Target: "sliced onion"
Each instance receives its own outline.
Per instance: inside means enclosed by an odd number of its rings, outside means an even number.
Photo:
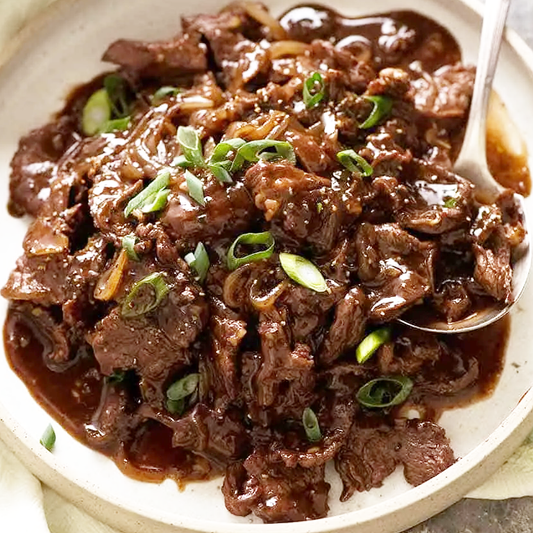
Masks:
[[[249,15],[261,24],[269,28],[273,37],[277,40],[286,39],[286,32],[285,31],[277,19],[276,19],[265,9],[263,5],[259,3],[246,1],[241,4]]]
[[[257,309],[261,311],[269,308],[273,306],[278,298],[282,295],[289,285],[288,281],[284,280],[278,284],[273,288],[264,294],[260,294],[260,280],[256,278],[253,281],[250,286],[249,293],[249,298],[252,305]]]
[[[127,264],[128,258],[126,250],[122,249],[117,259],[109,269],[104,272],[98,281],[94,291],[94,298],[99,300],[106,301],[112,300],[117,291],[123,276],[124,270]]]
[[[269,49],[271,59],[275,59],[286,56],[296,56],[305,54],[306,51],[309,50],[309,45],[305,43],[298,41],[287,40],[283,40],[272,43]]]

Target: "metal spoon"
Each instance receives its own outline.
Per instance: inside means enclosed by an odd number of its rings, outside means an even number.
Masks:
[[[492,176],[487,165],[486,150],[486,130],[488,106],[496,67],[506,21],[511,0],[487,0],[485,7],[477,69],[470,111],[462,148],[454,166],[454,173],[470,180],[476,187],[476,196],[482,203],[492,203],[504,189]],[[530,270],[531,257],[528,232],[525,241],[513,252],[513,301],[508,304],[495,305],[461,320],[450,323],[439,320],[417,324],[417,320],[398,319],[399,321],[414,328],[426,331],[440,333],[461,333],[478,329],[487,326],[507,314],[522,294]],[[528,229],[525,217],[524,197],[515,193],[515,201],[520,210],[524,228]]]

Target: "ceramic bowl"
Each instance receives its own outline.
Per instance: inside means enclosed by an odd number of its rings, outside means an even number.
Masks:
[[[513,310],[511,334],[504,371],[493,395],[484,401],[445,413],[440,422],[449,436],[459,461],[443,473],[415,489],[406,484],[399,470],[387,479],[382,488],[356,495],[346,503],[339,502],[340,482],[331,471],[330,514],[328,518],[302,523],[265,525],[254,519],[234,517],[225,508],[220,488],[221,480],[189,484],[181,493],[173,481],[160,484],[142,483],[125,477],[112,461],[77,442],[56,424],[57,442],[53,455],[39,445],[40,435],[50,420],[10,369],[4,356],[0,353],[0,435],[35,474],[65,497],[112,525],[128,532],[149,530],[153,533],[194,531],[224,533],[309,533],[347,531],[393,533],[418,523],[450,505],[479,484],[502,464],[533,428],[533,359],[530,354],[533,343],[533,284],[529,283],[522,299]],[[118,37],[154,40],[171,36],[178,31],[180,15],[216,11],[225,4],[225,0],[205,0],[193,3],[164,0],[60,0],[20,35],[3,59],[0,80],[0,205],[7,202],[9,163],[20,137],[31,129],[47,122],[53,112],[59,110],[69,89],[110,67],[100,62],[103,51]],[[413,9],[433,18],[451,30],[462,46],[465,62],[475,62],[481,22],[479,7],[464,0],[382,0],[378,3],[365,0],[336,0],[327,4],[348,15],[363,15],[379,10]],[[503,48],[495,85],[533,154],[533,52],[510,31]],[[4,282],[20,253],[27,222],[10,218],[5,209],[1,209],[2,255],[0,281]],[[267,0],[273,14],[279,14],[291,5],[279,0]],[[0,319],[5,316],[6,302],[0,301]]]

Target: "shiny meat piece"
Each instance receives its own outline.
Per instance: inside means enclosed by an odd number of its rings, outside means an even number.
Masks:
[[[467,224],[471,221],[474,200],[473,196],[474,186],[468,181],[439,167],[420,160],[415,159],[405,168],[402,175],[403,181],[409,192],[401,209],[397,211],[395,215],[396,219],[402,227],[428,234],[438,234],[451,231]]]
[[[343,482],[341,501],[347,501],[355,491],[366,491],[381,486],[385,478],[393,472],[398,464],[403,464],[405,479],[411,484],[416,486],[430,479],[443,471],[456,461],[444,429],[429,421],[409,420],[393,428],[385,426],[373,428],[361,428],[354,424],[350,436],[336,458],[335,466]]]
[[[468,110],[473,89],[475,74],[474,69],[466,67],[460,64],[443,66],[433,74],[421,71],[420,77],[412,81],[410,94],[415,107],[421,114],[428,117],[441,119],[452,118],[464,118]]]
[[[436,248],[434,242],[423,242],[403,230],[396,224],[371,225],[363,222],[356,233],[356,245],[358,260],[358,274],[367,295],[369,308],[369,319],[379,321],[386,321],[396,317],[408,308],[418,303],[425,297],[432,293],[434,282],[434,267]]]
[[[365,330],[366,320],[365,312],[366,310],[366,298],[363,290],[359,287],[353,287],[336,306],[334,320],[328,331],[321,351],[319,355],[320,362],[324,365],[330,365],[345,351],[353,347],[361,340]]]
[[[370,82],[368,85],[367,92],[370,95],[386,95],[398,98],[402,98],[409,89],[410,83],[409,74],[405,71],[399,68],[392,68],[388,67],[380,71],[378,77]]]
[[[249,169],[245,176],[245,183],[251,192],[257,207],[264,212],[265,219],[272,224],[272,231],[276,237],[288,244],[297,245],[308,244],[320,252],[326,252],[334,246],[343,221],[344,213],[340,194],[330,188],[331,184],[330,180],[316,175],[307,173],[287,163],[270,163],[260,162]]]
[[[491,247],[486,247],[476,244],[473,245],[473,249],[476,263],[474,273],[474,279],[484,289],[486,293],[492,296],[497,300],[509,303],[513,302],[512,287],[511,251],[507,242],[502,238],[496,237]]]
[[[329,508],[327,501],[330,485],[324,481],[324,466],[309,468],[296,467],[288,468],[280,464],[270,464],[266,462],[265,457],[260,451],[256,451],[242,463],[236,463],[228,467],[222,489],[226,506],[230,512],[238,516],[246,516],[252,512],[267,523],[274,522],[292,522],[315,519],[325,517]]]
[[[171,77],[191,73],[207,71],[206,45],[200,42],[199,34],[186,34],[177,36],[167,41],[150,42],[120,39],[111,44],[104,54],[103,61],[113,63],[133,72],[142,77]]]
[[[36,216],[50,195],[50,183],[56,171],[57,163],[63,154],[75,141],[77,137],[72,119],[66,115],[56,121],[38,129],[32,131],[20,140],[18,149],[11,162],[10,195],[8,207],[10,214],[19,217],[25,214]]]

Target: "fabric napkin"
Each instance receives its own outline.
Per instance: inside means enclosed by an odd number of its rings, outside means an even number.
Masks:
[[[68,502],[33,476],[0,439],[0,532],[8,533],[119,533]],[[533,433],[507,462],[483,485],[468,495],[468,497],[488,499],[502,499],[533,495]],[[4,47],[29,19],[55,0],[0,0],[0,51]],[[515,24],[523,36],[530,37],[533,43],[533,3],[528,0],[515,1],[515,11],[511,16],[511,25]],[[520,14],[516,9],[516,5],[520,6]]]

